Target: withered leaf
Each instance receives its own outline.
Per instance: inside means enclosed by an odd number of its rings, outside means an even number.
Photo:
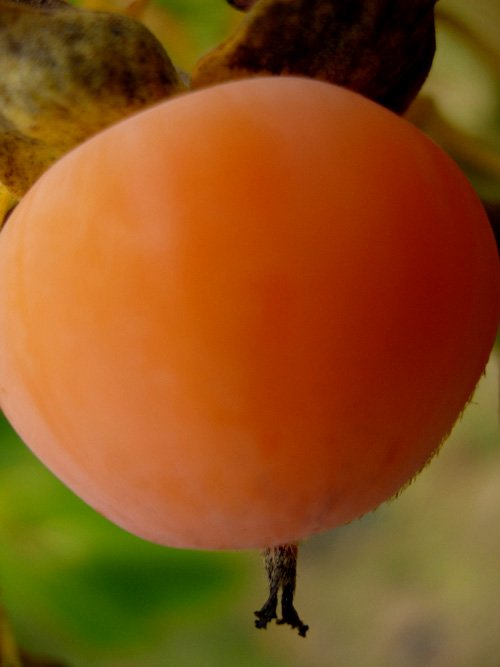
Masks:
[[[299,75],[335,83],[356,91],[399,113],[403,112],[414,98],[428,74],[435,50],[434,13],[435,0],[257,0],[237,30],[222,44],[198,61],[191,76],[191,88],[198,88],[220,82],[258,75]],[[233,0],[242,10],[250,5],[252,0]]]
[[[113,13],[85,11],[60,0],[27,0],[19,2],[0,0],[0,180],[16,198],[20,198],[46,168],[63,154],[98,131],[139,110],[186,89],[159,41],[141,24],[127,17]]]
[[[240,10],[241,11],[247,11],[254,4],[256,0],[227,0],[228,4],[229,4],[236,9]]]

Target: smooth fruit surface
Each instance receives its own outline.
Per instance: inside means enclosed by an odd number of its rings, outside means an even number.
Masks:
[[[356,518],[395,494],[424,464],[446,436],[469,399],[489,357],[499,320],[500,268],[493,237],[481,205],[462,173],[438,147],[405,121],[354,93],[316,81],[279,77],[228,83],[174,99],[111,127],[60,160],[34,185],[0,234],[0,400],[7,417],[30,448],[63,481],[93,507],[124,528],[147,539],[172,546],[223,549],[267,546],[304,537]]]

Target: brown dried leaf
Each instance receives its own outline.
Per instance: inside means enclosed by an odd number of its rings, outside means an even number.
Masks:
[[[112,13],[88,11],[76,8],[60,0],[31,0],[16,2],[0,1],[0,181],[19,199],[48,166],[69,150],[100,130],[141,109],[186,89],[160,43],[143,25],[127,17]]]
[[[254,5],[256,0],[227,0],[228,4],[229,4],[236,9],[242,11],[247,11]]]
[[[259,75],[300,75],[330,82],[355,90],[401,114],[414,98],[428,74],[435,52],[434,18],[434,0],[257,0],[236,32],[197,63],[191,77],[191,88],[198,88],[225,81]],[[251,3],[243,0],[232,0],[242,9]]]

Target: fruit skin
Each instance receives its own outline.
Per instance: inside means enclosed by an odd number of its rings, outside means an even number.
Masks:
[[[500,310],[500,267],[493,237],[481,205],[462,173],[438,147],[405,121],[356,94],[321,82],[282,77],[239,81],[196,92],[154,107],[106,130],[61,159],[35,185],[14,212],[0,236],[0,398],[5,414],[34,453],[64,482],[93,507],[124,528],[148,540],[179,547],[217,549],[261,547],[295,540],[355,519],[392,496],[419,471],[452,428],[485,368],[498,326]]]

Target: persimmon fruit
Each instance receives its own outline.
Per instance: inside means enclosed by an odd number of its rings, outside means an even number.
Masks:
[[[291,542],[347,522],[378,506],[407,484],[437,450],[463,410],[487,364],[500,318],[500,266],[493,236],[481,204],[462,172],[440,148],[402,118],[357,94],[327,83],[291,77],[261,77],[209,87],[160,104],[106,129],[55,163],[29,191],[0,233],[0,393],[2,409],[23,440],[54,473],[90,505],[127,530],[149,540],[177,547],[215,549],[262,547]]]

